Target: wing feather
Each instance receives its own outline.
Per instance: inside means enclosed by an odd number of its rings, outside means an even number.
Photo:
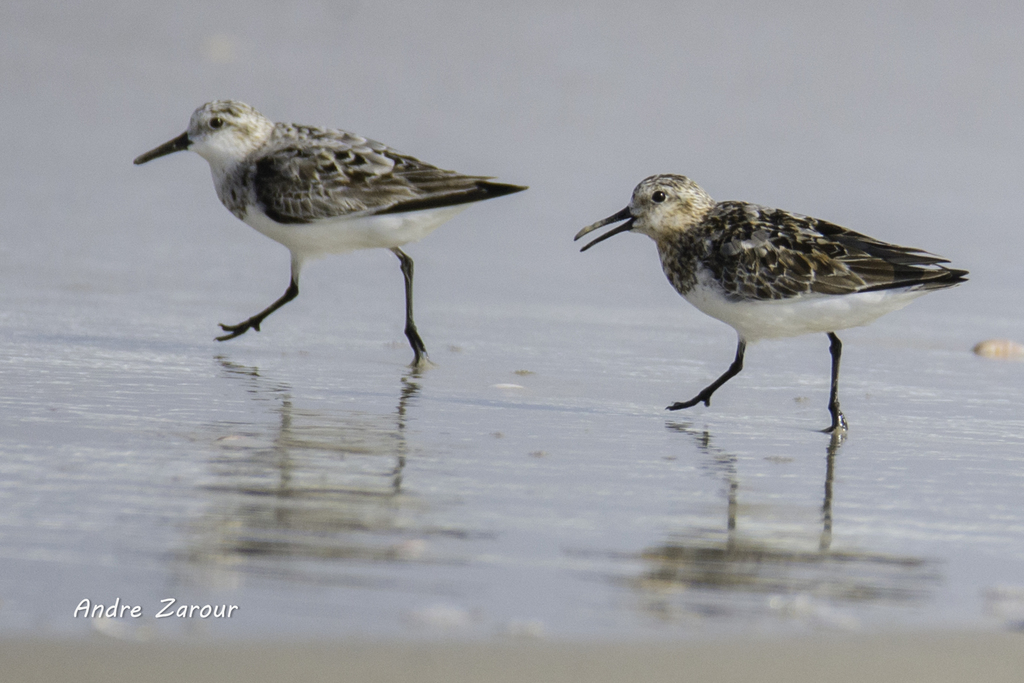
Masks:
[[[432,166],[412,157],[400,154],[382,144],[343,131],[278,124],[280,129],[252,163],[253,181],[257,201],[268,216],[279,223],[305,223],[352,214],[370,215],[414,211],[478,201],[527,189],[523,187],[492,182],[486,177],[464,175]]]
[[[818,219],[741,202],[722,202],[710,213],[701,226],[707,251],[701,260],[722,282],[727,294],[738,299],[783,299],[802,294],[838,295],[895,288],[917,287],[934,288],[950,286],[963,280],[967,272],[945,268],[947,260],[920,250],[886,243]]]

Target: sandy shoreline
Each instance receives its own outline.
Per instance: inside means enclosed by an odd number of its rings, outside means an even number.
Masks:
[[[673,681],[734,682],[864,681],[881,682],[1024,681],[1024,635],[1005,633],[936,633],[932,634],[837,635],[783,640],[763,639],[668,643],[559,643],[539,642],[473,643],[446,642],[384,643],[320,642],[307,644],[257,643],[130,643],[111,640],[93,641],[0,640],[0,670],[4,681],[105,681],[216,681],[223,683],[238,681],[358,681],[363,682],[415,680],[421,683],[544,681]]]

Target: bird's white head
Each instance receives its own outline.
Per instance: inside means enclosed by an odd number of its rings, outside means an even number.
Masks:
[[[581,252],[614,235],[629,231],[639,232],[659,241],[679,232],[683,232],[697,224],[714,208],[715,202],[706,192],[690,179],[681,175],[663,174],[648,177],[635,187],[629,206],[619,212],[603,220],[586,227],[575,236],[576,240],[595,230],[615,222],[627,221],[582,247]]]
[[[274,130],[274,124],[249,105],[231,100],[219,100],[203,104],[192,114],[187,132],[134,159],[134,164],[141,164],[174,152],[186,150],[194,151],[208,161],[215,175],[222,173],[244,159],[254,150],[264,144]]]

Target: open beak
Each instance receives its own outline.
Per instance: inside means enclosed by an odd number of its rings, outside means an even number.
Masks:
[[[152,160],[175,152],[187,150],[191,144],[187,132],[137,157],[133,163],[136,165],[140,165]]]
[[[625,220],[626,222],[595,239],[581,248],[581,252],[585,251],[598,243],[618,234],[629,231],[633,228],[634,219],[628,207],[607,218],[597,222],[584,228],[575,235],[574,241],[578,240],[585,235],[589,233],[612,223]]]

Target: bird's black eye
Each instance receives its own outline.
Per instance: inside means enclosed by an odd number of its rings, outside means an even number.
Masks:
[[[665,192],[658,190],[652,194],[651,198],[654,203],[661,203],[663,202],[668,198]]]
[[[221,128],[224,124],[223,118],[218,117],[214,117],[209,121],[209,126],[213,129],[217,129]]]

